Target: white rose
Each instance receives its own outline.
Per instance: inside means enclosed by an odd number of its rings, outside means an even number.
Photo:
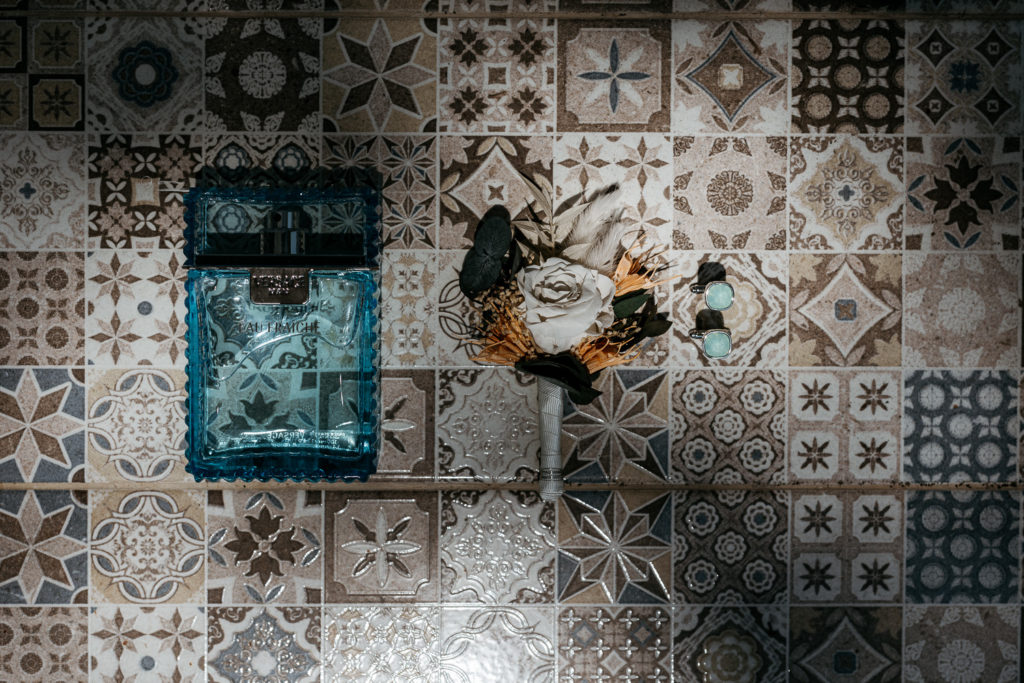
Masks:
[[[611,279],[587,267],[558,258],[549,258],[540,265],[524,267],[517,275],[517,284],[525,300],[525,323],[532,334],[538,348],[543,352],[555,354],[568,350],[585,337],[598,334],[614,321],[614,313],[611,306],[615,288]]]

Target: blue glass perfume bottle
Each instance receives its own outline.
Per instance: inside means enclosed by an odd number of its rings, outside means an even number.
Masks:
[[[379,252],[376,199],[372,191],[304,189],[195,189],[186,198],[188,432],[186,469],[198,479],[363,480],[376,471],[379,442]]]

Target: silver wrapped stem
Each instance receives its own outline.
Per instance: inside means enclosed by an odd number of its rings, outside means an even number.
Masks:
[[[563,407],[563,393],[561,387],[543,378],[537,378],[540,442],[540,463],[539,490],[541,499],[547,501],[556,501],[563,492],[561,444],[561,430]]]

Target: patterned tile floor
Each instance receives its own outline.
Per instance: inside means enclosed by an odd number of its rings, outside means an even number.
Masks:
[[[630,0],[601,8],[629,12],[629,20],[597,19],[586,0],[500,2],[506,18],[480,16],[495,7],[480,0],[276,0],[175,0],[170,17],[107,12],[151,6],[141,0],[17,1],[0,5],[0,680],[321,681],[1013,681],[1022,678],[1022,238],[1024,2],[1012,0],[862,3],[801,0]],[[228,181],[256,171],[285,184],[317,166],[373,168],[380,174],[384,199],[383,443],[378,476],[368,486],[201,488],[184,472],[183,196],[199,175]],[[494,203],[523,214],[529,196],[520,174],[549,180],[562,200],[618,181],[627,196],[626,220],[670,246],[669,258],[684,277],[664,298],[676,326],[631,365],[602,375],[598,402],[566,408],[563,451],[570,491],[556,504],[538,498],[536,393],[530,377],[472,364],[460,336],[468,309],[456,286],[458,268],[480,216]],[[723,264],[738,296],[725,318],[736,344],[729,360],[709,363],[684,334],[699,307],[687,280],[707,260]],[[852,8],[910,10],[914,18],[839,19],[829,12]],[[714,15],[669,19],[672,11],[716,10]],[[50,5],[86,11],[46,17]]]

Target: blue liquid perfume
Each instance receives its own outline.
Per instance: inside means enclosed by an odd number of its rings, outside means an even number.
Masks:
[[[301,189],[280,190],[194,188],[186,198],[188,427],[186,470],[199,479],[363,480],[376,471],[379,442],[379,250],[376,201],[372,191]]]

